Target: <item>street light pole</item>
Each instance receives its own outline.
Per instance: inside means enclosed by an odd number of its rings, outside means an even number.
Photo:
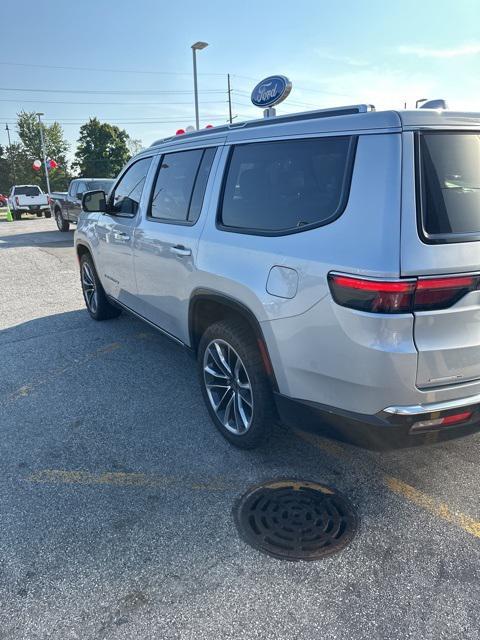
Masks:
[[[38,117],[40,132],[41,143],[44,165],[45,173],[47,188],[47,193],[50,198],[50,185],[47,164],[47,160],[45,146],[43,130],[43,125],[41,120],[41,116],[45,113],[35,113]]]
[[[231,92],[232,92],[230,80],[230,74],[227,74],[228,97],[229,117],[229,123],[231,124],[233,119],[232,116],[232,107]]]
[[[195,110],[196,130],[199,130],[199,116],[198,93],[197,70],[196,57],[196,51],[201,50],[207,47],[209,43],[198,41],[191,46],[192,50],[193,58],[193,68],[194,90]]]

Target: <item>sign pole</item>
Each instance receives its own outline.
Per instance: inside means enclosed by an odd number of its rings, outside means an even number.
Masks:
[[[227,74],[228,94],[229,117],[229,121],[231,125],[233,119],[232,116],[232,107],[231,94],[232,90],[231,89],[230,78],[230,74]]]

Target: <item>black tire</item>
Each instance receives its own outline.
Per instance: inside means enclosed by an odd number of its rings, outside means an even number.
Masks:
[[[69,231],[70,226],[68,221],[65,220],[60,209],[56,207],[55,212],[55,218],[58,230],[62,232],[65,232]]]
[[[19,221],[21,218],[21,212],[13,211],[12,215],[14,220],[17,221]]]
[[[275,421],[275,413],[271,387],[255,338],[248,326],[240,321],[232,320],[230,321],[221,321],[210,326],[201,338],[198,350],[198,371],[202,392],[206,406],[215,425],[220,432],[229,442],[237,447],[247,449],[255,448],[265,442],[270,434],[272,425]],[[231,394],[234,413],[233,422],[236,422],[240,412],[239,403],[243,406],[243,415],[249,417],[249,424],[244,431],[235,433],[224,424],[229,422],[229,417],[226,417],[226,408],[223,417],[215,409],[212,403],[215,399],[210,397],[207,387],[207,380],[214,384],[217,377],[203,371],[206,365],[211,371],[210,362],[214,364],[210,357],[209,348],[214,347],[215,341],[228,345],[233,352],[229,352],[231,356],[229,363],[231,370],[239,357],[246,375],[243,377],[244,385],[250,385],[247,395],[252,401],[252,406],[250,411],[242,395],[246,390],[233,379],[225,383],[232,385],[226,393]],[[218,400],[224,390],[216,391]],[[224,404],[229,404],[228,394],[225,399]],[[238,395],[242,401],[237,400]]]
[[[80,271],[82,291],[87,309],[91,317],[98,321],[115,318],[121,314],[121,309],[111,304],[107,297],[100,281],[90,254],[85,254],[81,256],[80,265]]]
[[[42,216],[42,212],[41,211],[37,211],[36,213],[36,217],[39,218],[43,217]]]
[[[50,219],[52,215],[50,210],[45,210],[44,215],[46,219]]]

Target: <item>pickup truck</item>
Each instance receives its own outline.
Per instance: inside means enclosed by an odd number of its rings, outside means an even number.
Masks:
[[[82,209],[82,196],[86,191],[97,190],[102,190],[108,193],[114,182],[114,179],[102,178],[76,178],[71,181],[69,187],[68,192],[53,192],[51,195],[51,209],[56,221],[59,231],[64,232],[68,231],[70,227],[70,223],[77,223],[80,214]]]
[[[38,185],[14,185],[11,189],[8,199],[8,205],[11,211],[14,220],[20,220],[22,213],[35,213],[37,217],[41,217],[43,212],[46,218],[51,218],[51,213],[48,195],[44,193]]]

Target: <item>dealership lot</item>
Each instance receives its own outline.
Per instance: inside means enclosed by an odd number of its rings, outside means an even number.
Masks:
[[[197,386],[195,365],[185,352],[149,327],[124,314],[117,320],[93,323],[84,309],[71,233],[58,233],[52,220],[28,219],[12,223],[0,222],[0,409],[2,473],[0,479],[0,639],[79,638],[299,638],[478,639],[480,632],[480,507],[478,499],[480,436],[419,449],[376,454],[340,444],[303,432],[277,428],[267,448],[251,452],[232,449],[212,427]],[[352,500],[361,521],[354,541],[343,552],[314,563],[291,563],[270,558],[248,547],[238,536],[231,513],[235,500],[250,486],[266,480],[290,477],[314,480],[336,488]]]

